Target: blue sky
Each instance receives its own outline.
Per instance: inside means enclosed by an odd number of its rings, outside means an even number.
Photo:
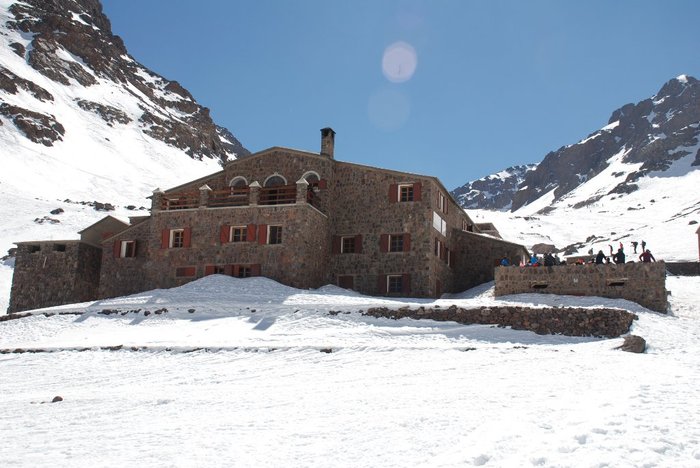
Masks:
[[[606,124],[614,109],[650,97],[668,80],[683,73],[700,78],[700,2],[693,0],[540,1],[396,0],[260,0],[238,1],[210,0],[103,0],[104,10],[112,22],[113,32],[122,37],[130,54],[152,70],[185,86],[203,106],[209,107],[214,121],[232,131],[251,152],[278,145],[319,152],[321,127],[330,126],[336,131],[336,159],[436,176],[450,189],[507,167],[541,161],[548,152],[576,142]]]

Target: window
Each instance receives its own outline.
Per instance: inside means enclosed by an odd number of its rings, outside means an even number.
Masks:
[[[355,245],[355,236],[349,237],[345,237],[345,236],[341,238],[341,253],[355,253],[356,250]]]
[[[274,174],[266,179],[264,183],[264,187],[274,187],[283,186],[287,185],[287,181],[284,178],[284,177],[278,174]]]
[[[345,289],[349,289],[354,290],[354,276],[352,275],[339,275],[338,278],[338,286]]]
[[[268,226],[268,244],[282,244],[282,226]]]
[[[231,226],[229,234],[229,242],[245,242],[247,239],[247,226]]]
[[[404,252],[404,239],[403,235],[389,235],[389,252]]]
[[[402,234],[382,234],[380,237],[380,252],[406,252],[410,251],[410,233],[404,233]]]
[[[120,241],[119,250],[119,258],[136,257],[136,242],[132,240],[127,240],[125,241]]]
[[[421,201],[422,184],[419,182],[414,183],[390,184],[389,191],[389,200],[391,203],[402,202],[414,202]]]
[[[447,224],[445,220],[436,212],[434,212],[433,215],[433,227],[444,236],[446,237],[447,235]]]
[[[414,201],[414,189],[412,184],[410,185],[399,185],[399,202],[405,202]]]
[[[180,267],[176,268],[176,277],[180,278],[185,277],[194,277],[196,274],[196,268],[192,266],[193,267]]]
[[[53,247],[53,251],[60,252],[65,252],[66,250],[66,245],[64,244],[54,244]]]
[[[387,293],[399,293],[403,292],[403,275],[388,275],[387,280]]]
[[[446,214],[447,214],[448,210],[447,198],[442,192],[438,192],[438,209],[442,212]]]
[[[180,248],[184,247],[184,229],[173,229],[175,230],[170,230],[170,234],[169,245],[170,248]]]
[[[462,230],[465,231],[469,231],[468,227],[468,223],[466,219],[465,221],[463,218],[462,223]]]
[[[29,245],[28,247],[29,253],[35,253],[40,251],[41,249],[40,245]]]
[[[436,238],[435,239],[435,244],[434,251],[434,255],[439,257],[440,256],[443,249],[443,245],[442,241]]]
[[[229,185],[232,189],[239,188],[243,188],[248,186],[247,180],[243,177],[242,176],[238,176],[233,179],[232,180]]]
[[[247,278],[252,276],[252,270],[250,266],[247,266],[242,265],[238,266],[237,271],[235,276],[239,278]]]

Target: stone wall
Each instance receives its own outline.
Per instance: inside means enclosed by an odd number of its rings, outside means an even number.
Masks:
[[[527,260],[528,251],[522,246],[514,243],[484,235],[468,232],[459,231],[454,233],[456,247],[458,255],[454,262],[458,274],[455,281],[455,289],[460,292],[478,285],[494,280],[494,268],[499,265],[504,256],[508,258],[511,264],[518,265],[522,259]]]
[[[464,324],[492,324],[500,326],[508,326],[514,329],[532,331],[538,334],[560,334],[571,336],[617,337],[628,332],[633,321],[638,316],[624,310],[601,308],[594,309],[576,308],[531,308],[512,306],[481,307],[477,309],[465,309],[452,306],[445,309],[421,307],[417,309],[404,308],[396,310],[384,308],[370,308],[363,315],[396,319],[402,318],[425,319],[440,321],[452,321]]]
[[[523,293],[535,293],[622,298],[635,302],[651,310],[665,313],[667,308],[667,293],[665,285],[665,276],[666,266],[664,261],[650,263],[563,265],[551,267],[496,267],[495,272],[495,296]]]
[[[9,308],[9,313],[70,303],[89,301],[97,298],[98,292],[101,251],[98,247],[78,241],[43,241],[30,243],[18,243]]]

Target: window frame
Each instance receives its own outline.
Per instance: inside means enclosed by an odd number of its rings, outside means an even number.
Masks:
[[[389,234],[388,245],[388,253],[397,253],[404,252],[404,244],[405,240],[404,238],[404,234]]]
[[[403,274],[387,274],[386,277],[386,294],[399,294],[403,293],[404,289],[403,280]],[[398,288],[396,291],[395,289],[398,284]]]
[[[131,258],[136,257],[136,240],[120,240],[119,251],[119,258]]]
[[[169,241],[168,248],[174,249],[175,248],[184,248],[185,242],[185,228],[179,228],[177,229],[170,229],[169,234]]]
[[[346,254],[357,253],[356,236],[340,236],[340,254]],[[347,247],[350,248],[346,248],[346,242],[348,242]]]
[[[247,242],[248,236],[248,226],[235,225],[237,226],[229,226],[229,236],[228,243],[236,243]],[[238,238],[236,238],[236,233],[240,234]]]
[[[415,193],[414,184],[413,183],[409,184],[398,184],[397,202],[401,203],[411,202],[415,201]],[[406,197],[404,197],[404,192],[405,190]]]
[[[279,245],[283,243],[283,225],[267,225],[267,244],[272,245]],[[273,239],[273,228],[276,235]]]

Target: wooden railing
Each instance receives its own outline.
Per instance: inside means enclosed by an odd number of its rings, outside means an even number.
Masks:
[[[198,208],[200,201],[200,196],[199,192],[185,192],[163,197],[161,204],[161,210],[173,210],[193,208]]]
[[[245,206],[249,204],[249,198],[250,191],[248,187],[244,187],[242,188],[231,188],[211,191],[209,194],[207,206],[215,207]]]
[[[296,197],[297,189],[296,185],[286,185],[284,186],[268,187],[260,189],[259,205],[265,205],[292,204],[296,203]]]

